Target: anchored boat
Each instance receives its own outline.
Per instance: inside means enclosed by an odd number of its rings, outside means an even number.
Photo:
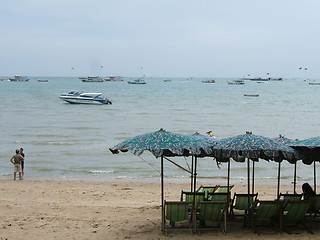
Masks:
[[[71,92],[61,94],[59,97],[61,99],[69,103],[74,104],[93,104],[97,105],[106,104],[112,104],[112,102],[108,99],[104,97],[102,93],[85,93],[77,91],[69,91]]]

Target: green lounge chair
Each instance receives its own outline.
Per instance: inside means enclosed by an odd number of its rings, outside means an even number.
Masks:
[[[209,228],[216,227],[220,227],[220,226],[222,219],[224,223],[222,228],[222,232],[226,234],[226,222],[227,202],[225,201],[200,201],[199,204],[199,214],[197,215],[198,223],[197,228],[199,233],[200,228],[204,229],[204,228],[208,229]],[[210,223],[214,223],[212,222],[218,223],[214,226],[210,227],[211,226],[207,224]]]
[[[230,191],[229,193],[225,192],[214,192],[211,197],[211,198],[207,200],[212,201],[221,201],[228,202],[229,204],[230,200]]]
[[[283,204],[283,201],[276,200],[272,201],[268,201],[256,200],[253,204],[251,212],[251,226],[254,232],[255,230],[256,232],[256,227],[258,222],[266,221],[268,222],[268,226],[273,225],[275,224],[273,224],[277,218],[279,219],[278,224],[281,220],[281,212]],[[279,228],[280,230],[280,225]]]
[[[218,185],[212,186],[204,186],[202,185],[198,188],[197,192],[204,192],[205,194],[204,199],[206,200],[210,199],[213,193],[217,190],[219,186]]]
[[[285,202],[289,201],[287,200],[297,201],[302,199],[303,194],[298,194],[280,193],[279,198],[281,200]]]
[[[259,193],[253,194],[239,194],[235,193],[233,198],[231,202],[230,211],[231,214],[234,215],[234,210],[237,210],[245,212],[244,213],[239,215],[244,216],[252,206],[252,204],[256,201],[258,194]]]
[[[176,225],[176,222],[186,222],[188,226],[188,228],[184,227],[176,228],[184,230],[188,229],[192,233],[189,208],[190,204],[192,205],[192,202],[180,201],[164,201],[165,209],[164,207],[165,215],[164,230],[167,236],[168,227],[167,222],[168,220],[169,222],[169,226],[170,224],[173,229]]]
[[[215,191],[218,192],[222,192],[227,193],[225,192],[230,192],[231,190],[234,186],[235,185],[230,185],[229,187],[227,186],[219,186],[217,190]]]
[[[313,196],[308,199],[311,201],[311,205],[309,210],[309,214],[314,218],[312,219],[316,219],[316,218],[320,213],[320,194],[316,194],[316,196]]]
[[[284,202],[283,211],[281,225],[281,230],[288,226],[296,226],[301,223],[309,232],[313,234],[312,230],[306,225],[304,221],[309,210],[311,205],[311,201],[309,200],[300,200],[296,201],[288,200],[285,204]]]
[[[303,194],[293,194],[285,193],[287,194],[280,193],[279,198],[279,199],[285,203],[290,200],[291,201],[298,201],[302,199]]]
[[[205,193],[203,192],[196,192],[186,191],[182,190],[181,193],[180,201],[182,201],[193,202],[194,198],[196,204],[200,201],[204,201],[205,195]]]

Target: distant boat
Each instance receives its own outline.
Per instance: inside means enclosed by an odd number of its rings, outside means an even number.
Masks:
[[[233,85],[241,85],[245,84],[244,80],[230,80],[232,81],[227,81],[228,84]]]
[[[257,77],[253,78],[250,78],[251,81],[269,81],[269,78],[264,78]]]
[[[110,76],[106,78],[103,80],[108,81],[118,81],[116,82],[120,81],[123,81],[122,77],[118,76]]]
[[[104,82],[104,80],[100,77],[80,77],[79,79],[83,82]]]
[[[320,85],[320,82],[309,82],[309,85]]]
[[[272,77],[264,78],[257,77],[255,78],[250,78],[251,81],[281,81],[284,79],[280,78],[270,78]]]
[[[165,79],[162,81],[167,82],[172,82],[172,80],[170,79]]]
[[[40,79],[36,81],[40,82],[48,82],[48,80],[44,79]]]
[[[213,79],[209,80],[204,80],[201,82],[206,83],[215,83],[215,80]]]
[[[10,81],[13,81],[18,82],[16,81],[21,82],[25,82],[31,80],[26,76],[22,76],[16,75],[12,78],[9,78]]]
[[[0,78],[0,81],[7,82],[11,81],[10,80],[9,78]]]
[[[258,94],[243,94],[244,96],[249,97],[258,97],[260,95]]]
[[[142,78],[138,78],[140,79],[131,80],[133,81],[128,81],[128,84],[146,84],[145,80]]]
[[[93,104],[97,105],[106,104],[112,104],[112,102],[108,99],[103,96],[102,93],[84,93],[77,91],[69,91],[71,92],[61,94],[59,97],[61,99],[69,103],[74,104]]]
[[[269,78],[270,81],[283,81],[283,79],[281,78]]]

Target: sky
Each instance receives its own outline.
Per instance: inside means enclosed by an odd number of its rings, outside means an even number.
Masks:
[[[0,76],[22,75],[33,76],[106,76],[110,75],[160,77],[243,77],[249,74],[253,77],[265,77],[268,72],[271,77],[295,77],[320,78],[320,13],[320,0],[314,0],[161,0],[14,0],[1,0],[0,5],[0,28],[1,32],[0,43]]]

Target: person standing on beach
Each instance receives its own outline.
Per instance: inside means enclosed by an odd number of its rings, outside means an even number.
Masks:
[[[24,159],[21,163],[22,173],[22,177],[24,177],[24,169],[25,155],[23,152],[23,148],[20,148],[20,154]]]
[[[16,174],[18,171],[19,175],[19,180],[22,180],[22,173],[21,162],[25,159],[19,154],[19,150],[17,148],[16,153],[16,154],[11,157],[10,161],[13,165],[14,163],[14,180],[16,180]]]

